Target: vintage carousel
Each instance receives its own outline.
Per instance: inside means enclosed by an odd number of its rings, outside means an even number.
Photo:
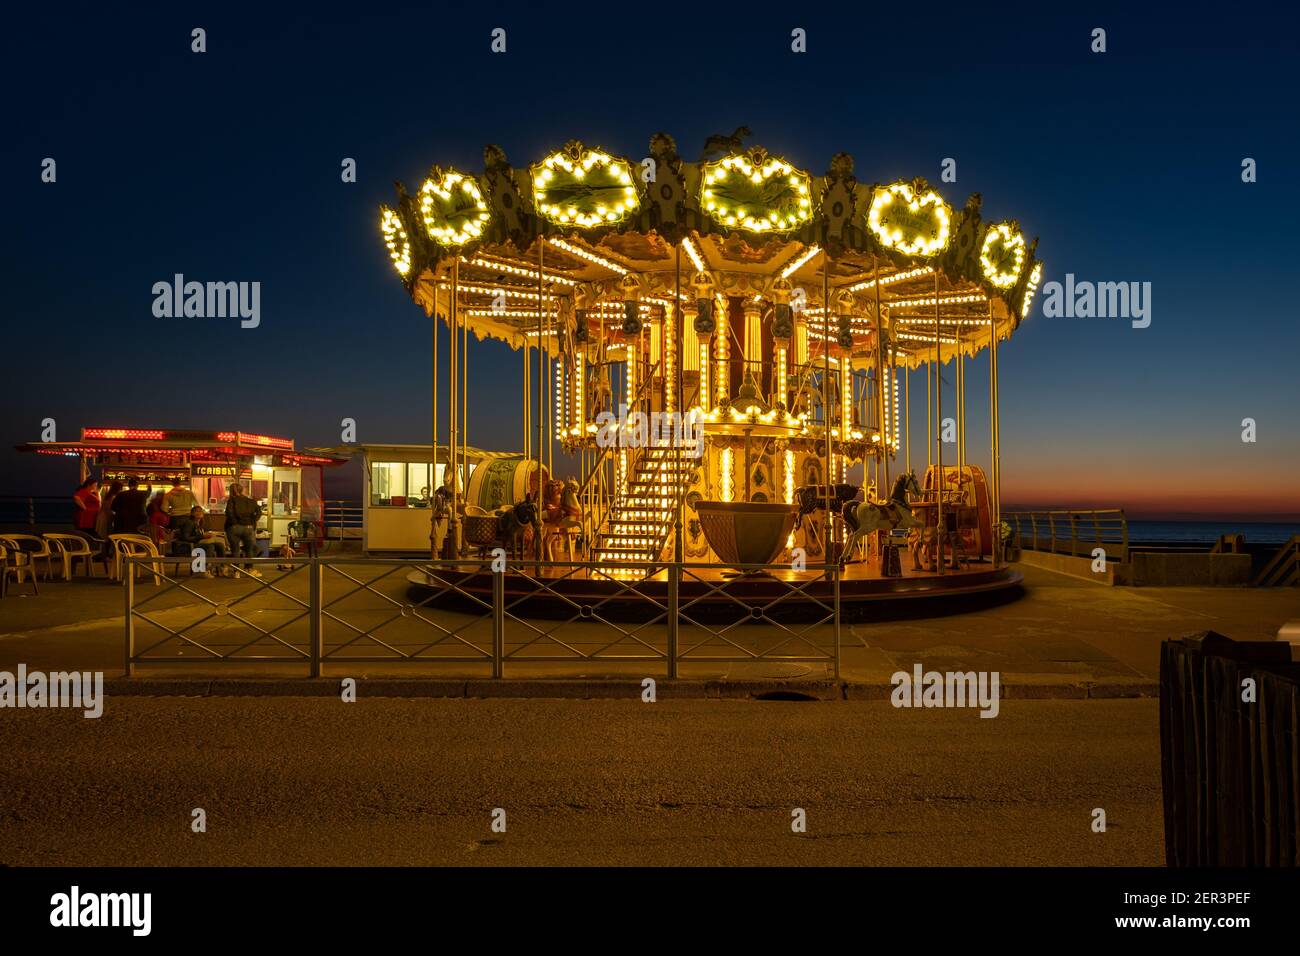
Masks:
[[[455,481],[472,376],[482,388],[506,373],[522,375],[527,399],[520,413],[525,499],[502,507],[503,538],[521,557],[587,564],[565,580],[655,579],[666,561],[717,569],[718,574],[761,576],[785,568],[843,566],[842,581],[869,596],[1006,585],[1016,577],[1001,566],[996,350],[1028,313],[1043,270],[1016,221],[984,222],[977,193],[955,210],[923,179],[872,185],[857,181],[851,156],[836,154],[824,176],[813,175],[735,136],[710,138],[699,162],[684,161],[670,135],[653,135],[645,158],[621,157],[574,140],[525,168],[512,167],[500,147],[488,146],[481,174],[434,166],[413,194],[399,184],[396,204],[381,208],[380,226],[394,265],[414,301],[451,329],[450,381],[434,382],[434,446],[445,440],[450,454],[442,558],[482,554],[482,543],[465,540],[465,499]],[[991,429],[971,461],[966,433],[967,363],[986,349]],[[467,369],[468,336],[501,339],[522,353],[516,368]],[[912,432],[925,428],[925,462],[911,463]],[[439,404],[444,401],[446,430],[439,436]]]

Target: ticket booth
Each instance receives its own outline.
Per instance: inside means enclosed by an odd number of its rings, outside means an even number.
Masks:
[[[363,550],[367,553],[430,553],[436,488],[449,486],[447,446],[438,446],[435,457],[429,445],[386,444],[359,446],[363,454],[364,476],[363,507]],[[470,500],[477,488],[480,467],[503,459],[518,459],[518,454],[485,451],[471,447],[463,449],[464,460],[458,464],[458,485],[462,502]]]

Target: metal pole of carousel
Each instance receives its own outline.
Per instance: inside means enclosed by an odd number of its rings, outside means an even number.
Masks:
[[[942,448],[943,441],[941,383],[941,352],[939,286],[939,269],[934,270],[935,318],[935,444],[936,523],[936,569],[941,576],[944,572],[944,529],[943,497],[946,484],[944,472]]]
[[[674,505],[674,536],[673,559],[675,567],[669,570],[668,653],[668,677],[675,680],[678,676],[678,646],[680,567],[684,560],[683,527],[683,513],[686,495],[681,477],[682,463],[682,446],[685,434],[685,420],[683,372],[684,328],[685,315],[681,308],[681,245],[679,240],[675,247],[674,278],[674,308],[665,313],[665,321],[671,315],[675,324],[671,332],[675,342],[674,381],[665,385],[676,392],[675,406],[683,426],[676,436],[674,456],[676,469],[672,483],[677,499]],[[666,352],[669,332],[664,330],[664,351]]]
[[[825,501],[826,522],[825,527],[825,560],[828,565],[832,564],[833,519],[831,502],[832,498],[832,436],[830,399],[830,340],[829,277],[830,257],[828,253],[823,253],[823,301],[822,322],[823,377],[821,391],[822,414],[825,440],[825,457],[824,476],[826,496]]]
[[[1000,388],[998,362],[996,327],[991,318],[992,340],[991,356],[994,400],[993,411],[993,441],[994,455],[993,502],[994,538],[999,551],[1001,546],[1001,475],[1000,452]]]
[[[438,290],[443,285],[441,281],[435,281],[435,288],[433,313],[431,317],[432,337],[431,362],[431,469],[429,477],[430,489],[430,541],[431,557],[436,560],[439,556],[436,544],[436,523],[434,503],[436,490],[439,486],[436,480],[438,421],[438,402],[437,397],[438,375],[438,323],[440,318],[438,311]]]
[[[887,406],[885,392],[883,351],[885,338],[885,324],[880,301],[880,280],[878,260],[874,253],[872,255],[876,320],[876,366],[878,411],[877,422],[880,430],[879,457],[877,467],[878,477],[877,498],[889,493],[890,475],[888,452],[888,431],[886,425]]]
[[[906,447],[906,468],[908,472],[912,473],[910,435],[910,383],[911,371],[904,361],[904,384],[905,388],[904,403],[905,409],[904,432],[904,439]]]
[[[537,381],[536,385],[537,417],[536,427],[537,455],[536,479],[537,483],[537,495],[534,501],[540,521],[543,492],[542,478],[543,456],[543,423],[545,415],[543,400],[543,384],[546,373],[543,349],[544,341],[544,249],[545,243],[544,228],[539,228],[538,243],[538,279],[537,292],[538,298]],[[542,536],[539,532],[536,536],[534,552],[536,560],[542,560]],[[527,499],[530,478],[526,476],[525,496]]]
[[[452,491],[451,510],[448,521],[448,536],[444,543],[444,556],[452,560],[459,557],[460,531],[459,510],[461,502],[456,443],[456,420],[458,357],[458,343],[457,328],[460,321],[458,303],[458,272],[459,258],[453,261],[451,299],[449,310],[449,391],[448,412],[449,416],[448,441],[448,466]]]
[[[522,407],[522,415],[523,435],[521,452],[525,460],[531,460],[531,375],[530,368],[531,356],[529,348],[525,320],[521,317],[521,334],[522,344],[521,351],[523,359],[522,394],[523,398]]]
[[[997,416],[995,410],[997,403],[997,386],[992,383],[997,371],[993,366],[993,341],[997,336],[993,324],[993,300],[989,299],[986,307],[988,318],[988,525],[993,537],[993,567],[997,567],[1001,543],[997,525],[995,500],[996,490],[993,480],[997,466]]]
[[[957,353],[959,388],[959,415],[958,428],[959,446],[958,451],[960,467],[965,468],[967,461],[967,445],[966,428],[967,408],[965,378],[965,355],[964,342],[959,342]]]
[[[996,367],[996,331],[993,316],[991,298],[986,306],[990,332],[989,385],[990,407],[990,471],[988,477],[988,490],[990,505],[990,527],[992,538],[993,564],[996,569],[1000,564],[1001,553],[999,506],[997,490],[998,448]]]
[[[462,340],[459,352],[458,367],[461,378],[461,392],[460,399],[461,405],[460,452],[458,457],[468,472],[468,344],[469,340],[468,321],[463,321],[462,326]],[[466,485],[465,489],[468,493],[468,473],[465,479]]]

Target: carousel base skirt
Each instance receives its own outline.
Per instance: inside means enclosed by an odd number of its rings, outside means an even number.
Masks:
[[[902,576],[881,577],[878,560],[847,564],[839,578],[839,599],[842,620],[875,620],[896,617],[942,616],[992,602],[1001,603],[1019,596],[1022,575],[1013,568],[977,562],[942,572],[912,570],[910,559],[904,551]],[[503,574],[506,613],[518,617],[556,618],[585,617],[646,621],[665,616],[670,597],[668,575],[664,569],[646,579],[643,569],[623,571],[616,566],[591,567],[557,565],[533,568],[512,567]],[[778,569],[741,575],[729,567],[682,567],[678,592],[678,606],[683,619],[817,620],[833,612],[835,584],[821,572]],[[411,603],[490,616],[494,576],[487,561],[480,570],[412,570],[407,576]]]

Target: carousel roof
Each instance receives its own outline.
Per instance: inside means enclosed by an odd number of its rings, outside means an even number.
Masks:
[[[735,137],[712,137],[700,162],[683,161],[671,136],[653,135],[645,159],[631,160],[573,141],[525,169],[512,168],[500,147],[488,146],[481,175],[434,167],[413,196],[399,182],[397,203],[381,208],[381,230],[395,266],[414,300],[431,315],[449,311],[453,266],[461,317],[479,338],[498,337],[516,348],[542,340],[549,346],[557,331],[581,320],[598,332],[620,328],[630,301],[651,322],[676,302],[690,306],[698,296],[738,297],[806,310],[811,330],[859,353],[873,349],[879,307],[897,363],[914,366],[961,352],[969,354],[989,345],[990,323],[1000,339],[1008,337],[1028,312],[1043,270],[1035,255],[1037,239],[1027,242],[1016,220],[986,223],[981,218],[979,193],[954,210],[924,179],[873,185],[857,181],[851,156],[837,153],[824,176],[814,176]]]

